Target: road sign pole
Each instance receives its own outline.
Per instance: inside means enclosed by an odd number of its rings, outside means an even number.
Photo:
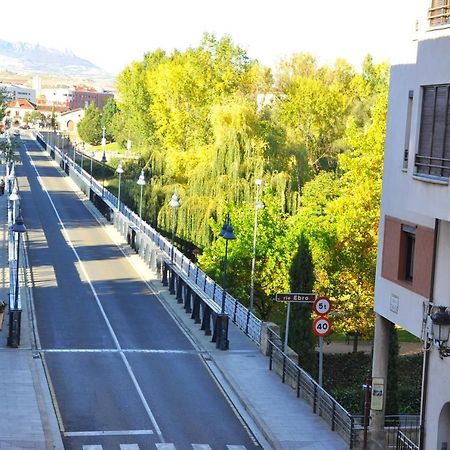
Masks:
[[[319,338],[319,366],[318,383],[320,387],[322,387],[323,381],[323,338],[321,335]]]
[[[286,319],[285,334],[284,349],[285,353],[288,345],[288,340],[289,326],[290,310],[291,304],[292,303],[288,302]]]

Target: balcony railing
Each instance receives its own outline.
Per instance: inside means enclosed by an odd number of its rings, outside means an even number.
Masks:
[[[435,27],[450,24],[450,1],[446,0],[442,5],[430,7],[428,11],[428,18],[430,27]],[[435,4],[434,0],[432,3]]]
[[[450,159],[439,157],[427,156],[416,154],[415,159],[415,173],[417,176],[421,176],[440,179],[444,180],[448,180],[450,176]]]

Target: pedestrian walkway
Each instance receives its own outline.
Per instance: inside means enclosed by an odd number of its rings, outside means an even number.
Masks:
[[[33,357],[34,353],[32,347],[32,327],[30,303],[30,292],[26,289],[21,288],[22,307],[21,340],[19,349],[7,347],[8,326],[9,322],[7,314],[5,314],[0,332],[0,418],[0,450],[8,450],[35,449],[44,450],[55,449],[59,450],[63,449],[44,373],[40,359]],[[1,272],[0,289],[0,301],[8,302],[9,286],[8,246],[8,228],[7,213],[8,191],[0,197],[0,268]],[[5,178],[5,166],[0,164],[0,178]]]

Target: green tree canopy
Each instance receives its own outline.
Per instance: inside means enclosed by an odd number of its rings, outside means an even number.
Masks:
[[[85,111],[85,114],[78,124],[78,133],[81,139],[86,142],[92,145],[98,145],[101,143],[102,135],[102,129],[101,114],[100,112],[93,102],[92,102]]]

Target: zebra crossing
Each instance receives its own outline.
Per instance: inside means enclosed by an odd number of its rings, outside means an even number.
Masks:
[[[177,450],[176,446],[172,443],[155,443],[155,450]],[[140,448],[138,444],[120,444],[120,450],[145,450]],[[191,444],[192,450],[212,450],[209,444]],[[102,445],[83,445],[82,448],[84,450],[104,450]],[[238,445],[226,445],[227,450],[247,450],[246,446]]]

